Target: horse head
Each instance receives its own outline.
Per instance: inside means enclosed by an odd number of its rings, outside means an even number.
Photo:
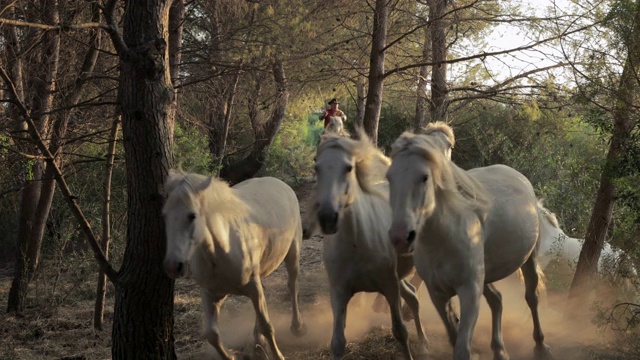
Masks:
[[[165,220],[167,244],[164,265],[165,271],[170,278],[182,277],[186,271],[186,263],[192,255],[196,246],[203,242],[208,234],[206,227],[206,221],[202,216],[200,196],[212,183],[212,178],[199,179],[185,174],[174,173],[169,176],[165,187],[168,193],[168,197],[163,208],[163,215]]]
[[[337,232],[341,212],[354,201],[359,191],[385,196],[377,188],[389,164],[389,159],[378,150],[363,133],[358,141],[333,134],[323,135],[316,155],[315,168],[317,178],[316,193],[317,214],[321,230],[326,234],[333,234]]]

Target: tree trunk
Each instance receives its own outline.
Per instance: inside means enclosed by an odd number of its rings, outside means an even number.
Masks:
[[[419,68],[416,95],[416,111],[414,121],[414,131],[417,131],[426,125],[426,115],[428,104],[427,88],[429,81],[429,66],[424,65]],[[421,61],[425,63],[430,61],[431,55],[431,38],[430,34],[431,28],[429,25],[424,28],[424,39],[422,55],[422,59]]]
[[[374,13],[369,75],[368,80],[368,87],[364,118],[364,130],[374,144],[377,144],[377,137],[379,120],[381,111],[384,79],[384,72],[385,48],[387,33],[390,3],[388,0],[376,0]]]
[[[20,226],[18,236],[18,252],[16,267],[8,301],[8,311],[21,311],[24,307],[28,286],[38,265],[43,236],[55,188],[55,183],[52,173],[52,169],[43,170],[44,165],[42,160],[36,160],[33,183],[28,186],[29,190],[23,192],[23,200],[20,204],[26,206],[20,209],[20,221],[28,221]],[[41,134],[48,134],[50,130],[50,113],[52,109],[58,71],[60,43],[60,33],[53,31],[49,31],[44,36],[42,55],[43,59],[42,73],[37,76],[40,80],[34,81],[35,85],[32,108]],[[59,23],[58,2],[53,0],[44,3],[45,18],[48,23],[55,24]],[[24,199],[25,195],[30,199]],[[38,187],[37,190],[31,187]]]
[[[111,182],[115,157],[116,143],[120,120],[120,116],[116,116],[116,118],[113,122],[110,134],[110,139],[105,168],[105,172],[103,184],[103,195],[104,201],[103,205],[102,226],[102,249],[107,259],[109,255],[110,235],[110,228],[111,224],[110,217],[111,189]],[[104,308],[107,286],[107,278],[105,272],[100,270],[98,275],[96,295],[96,299],[94,309],[94,328],[97,330],[102,330],[104,318]]]
[[[173,282],[163,273],[162,264],[166,246],[166,239],[162,208],[165,195],[163,186],[173,162],[171,146],[172,142],[174,90],[171,83],[168,44],[170,0],[137,0],[126,2],[123,18],[123,37],[119,38],[112,15],[105,13],[111,26],[109,30],[120,56],[120,70],[119,101],[121,106],[123,138],[126,164],[128,199],[127,244],[116,288],[113,326],[112,331],[112,358],[117,359],[176,359],[173,330]]]
[[[283,121],[288,103],[289,94],[287,82],[283,63],[277,59],[273,64],[272,69],[277,91],[275,104],[270,118],[264,123],[260,120],[262,117],[262,112],[259,108],[257,95],[254,98],[250,110],[250,115],[255,136],[255,141],[251,153],[245,158],[239,162],[225,167],[221,171],[221,177],[233,184],[243,181],[252,177],[262,168],[266,160],[269,147],[272,143]],[[257,92],[260,93],[261,86],[259,82]]]
[[[446,11],[448,0],[429,0],[429,18],[431,22],[430,31],[431,29],[432,55],[432,61],[434,64],[432,68],[431,93],[432,93],[430,107],[431,121],[447,121],[448,98],[447,75],[447,67],[446,61],[448,50],[446,35],[447,22],[444,18]]]
[[[356,129],[363,129],[364,123],[365,110],[366,102],[366,79],[363,75],[358,75],[357,84],[356,114],[355,118],[354,123]]]
[[[22,187],[20,195],[20,210],[18,214],[18,229],[16,241],[16,260],[14,266],[14,275],[8,297],[7,312],[16,312],[22,310],[26,293],[26,266],[27,238],[32,225],[40,189],[38,182],[28,176],[31,172],[35,177],[40,177],[38,173],[41,169],[37,162],[30,165],[28,161],[20,159],[22,166],[18,177],[23,178],[20,182]],[[8,62],[11,66],[10,71],[16,90],[15,96],[24,103],[24,95],[23,62],[20,56],[22,52],[15,27],[5,27],[6,51]],[[13,139],[18,149],[24,153],[34,153],[35,151],[25,139],[26,126],[14,104],[9,107],[9,113],[15,124]],[[12,8],[7,12],[14,13],[16,8]]]
[[[626,156],[631,139],[631,133],[637,124],[634,112],[637,107],[637,101],[640,90],[637,75],[640,69],[640,5],[636,2],[632,34],[629,38],[632,43],[628,44],[628,52],[618,88],[616,92],[616,107],[613,113],[614,126],[605,164],[601,174],[600,182],[590,220],[588,225],[584,243],[581,250],[575,274],[570,289],[570,298],[575,300],[581,298],[585,292],[592,288],[590,284],[593,280],[597,271],[597,266],[612,216],[616,195],[616,188],[614,182],[620,171],[619,166]]]

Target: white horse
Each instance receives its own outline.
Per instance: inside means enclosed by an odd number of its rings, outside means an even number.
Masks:
[[[539,284],[540,269],[537,265],[538,241],[542,216],[539,211],[532,185],[522,174],[507,166],[497,165],[465,171],[446,158],[439,143],[431,136],[404,133],[393,145],[392,164],[387,173],[393,219],[389,232],[391,240],[399,254],[413,250],[416,269],[426,284],[431,298],[447,329],[450,342],[454,348],[454,360],[471,359],[471,340],[478,316],[480,296],[484,294],[492,313],[492,337],[491,346],[496,360],[509,359],[502,339],[501,324],[502,303],[501,295],[492,283],[504,278],[521,268],[526,286],[525,298],[531,310],[533,321],[536,358],[550,358],[551,354],[545,344],[538,314],[538,296],[536,291]],[[448,305],[455,294],[459,296],[461,313],[458,322]]]
[[[389,161],[368,139],[365,135],[361,134],[360,141],[334,135],[324,135],[318,149],[315,164],[317,179],[315,191],[318,221],[323,234],[334,234],[324,239],[323,258],[329,280],[332,310],[334,318],[331,349],[334,360],[342,358],[347,343],[344,335],[347,305],[352,296],[359,291],[383,293],[388,302],[391,310],[393,336],[399,341],[405,359],[412,359],[408,341],[408,334],[400,315],[400,296],[412,308],[417,332],[422,347],[426,350],[427,340],[419,319],[419,303],[413,287],[401,279],[413,270],[413,262],[410,256],[398,256],[390,243],[387,231],[391,221],[391,210],[388,204],[388,185],[380,180],[389,165]]]
[[[329,123],[328,123],[323,132],[323,135],[331,133],[339,135],[348,137],[350,136],[349,132],[345,129],[344,125],[344,121],[346,121],[346,115],[343,115],[343,117],[336,116],[330,117]]]
[[[165,270],[169,277],[174,278],[184,275],[188,261],[194,277],[201,289],[201,299],[204,310],[204,331],[207,339],[215,348],[223,359],[233,359],[223,346],[219,335],[218,322],[219,311],[227,294],[243,295],[251,298],[256,314],[254,336],[257,344],[261,344],[261,335],[265,337],[275,358],[284,359],[275,341],[274,330],[269,319],[261,278],[271,273],[284,261],[288,274],[288,283],[292,304],[292,332],[297,335],[304,335],[305,329],[298,307],[298,275],[302,232],[299,205],[294,191],[282,181],[268,177],[251,179],[230,187],[226,182],[201,175],[171,171],[165,186],[168,196],[163,211],[166,224],[167,250],[164,262]]]
[[[541,232],[547,235],[541,238],[539,255],[540,253],[539,263],[542,269],[546,268],[552,260],[558,260],[563,265],[567,265],[573,269],[577,263],[584,240],[570,237],[559,227],[559,223],[555,214],[543,206],[541,201],[539,201],[539,207],[544,215],[546,220],[542,224]],[[630,264],[625,261],[626,256],[622,250],[613,248],[609,243],[605,243],[602,250],[598,263],[598,273],[605,275],[612,275],[616,277],[620,271],[624,277],[633,277],[637,276],[637,270]]]
[[[455,136],[452,128],[444,122],[439,121],[430,123],[421,131],[423,134],[431,136],[439,143],[444,154],[450,161],[452,150],[455,144]],[[303,220],[303,239],[308,239],[319,230],[317,218],[317,214],[318,205],[316,201],[315,186],[314,187],[305,201],[307,210]],[[373,306],[374,312],[387,312],[388,308],[386,305],[386,301],[382,295],[378,294],[375,299]],[[416,294],[423,282],[418,273],[414,270],[408,282],[414,287]],[[411,309],[405,302],[402,308],[402,315],[404,320],[411,320],[413,317]],[[383,171],[375,181],[383,181],[385,173]]]

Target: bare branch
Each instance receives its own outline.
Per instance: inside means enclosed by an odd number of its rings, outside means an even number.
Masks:
[[[44,154],[47,165],[53,169],[55,178],[63,194],[65,199],[71,208],[72,212],[78,221],[83,231],[87,237],[87,241],[92,248],[99,265],[113,284],[117,285],[118,274],[106,258],[88,221],[84,215],[77,202],[77,197],[73,195],[59,167],[50,151],[44,143],[32,118],[29,111],[23,103],[18,100],[15,86],[8,75],[4,67],[0,65],[0,76],[5,83],[10,93],[14,98],[14,102],[28,126],[29,132],[39,150]]]

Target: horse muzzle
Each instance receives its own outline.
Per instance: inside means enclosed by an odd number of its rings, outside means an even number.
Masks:
[[[393,224],[389,231],[389,237],[398,254],[403,254],[411,252],[413,248],[413,244],[416,237],[416,231],[408,228],[407,224]]]
[[[327,235],[335,234],[338,229],[338,224],[339,214],[336,210],[328,208],[320,208],[317,214],[318,219],[322,232]]]
[[[176,279],[176,278],[184,276],[186,271],[186,266],[184,262],[181,262],[173,260],[168,260],[168,259],[164,261],[164,269],[168,277],[172,279]]]

